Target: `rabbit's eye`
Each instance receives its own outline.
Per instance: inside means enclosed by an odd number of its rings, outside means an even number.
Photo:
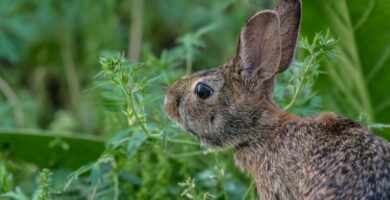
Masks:
[[[211,95],[213,91],[211,87],[206,84],[202,83],[198,83],[196,87],[195,92],[199,98],[204,99],[205,99],[211,96]]]

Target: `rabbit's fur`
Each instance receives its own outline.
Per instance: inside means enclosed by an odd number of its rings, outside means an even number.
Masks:
[[[235,149],[235,160],[239,167],[250,172],[255,180],[260,198],[265,200],[282,199],[390,199],[390,144],[382,139],[372,134],[368,129],[356,122],[328,113],[323,113],[315,117],[301,117],[282,111],[274,102],[272,94],[274,85],[275,75],[287,69],[293,59],[301,15],[301,5],[299,0],[281,0],[275,11],[262,11],[250,18],[241,32],[237,53],[233,59],[220,67],[195,73],[176,82],[167,92],[165,106],[166,112],[170,118],[191,132],[201,143],[215,147],[231,147]],[[209,98],[200,99],[195,91],[199,83],[204,83],[213,89]]]

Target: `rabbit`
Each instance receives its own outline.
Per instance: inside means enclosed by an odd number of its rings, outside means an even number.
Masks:
[[[280,0],[275,10],[265,10],[257,13],[249,19],[241,31],[237,50],[233,59],[218,67],[208,70],[198,72],[182,78],[172,85],[166,93],[164,107],[169,118],[187,130],[203,144],[215,148],[233,148],[236,165],[244,171],[248,171],[255,180],[258,196],[263,200],[302,199],[306,200],[319,199],[323,200],[334,199],[390,199],[390,143],[374,135],[365,127],[359,123],[329,112],[310,117],[301,117],[285,111],[277,106],[272,95],[276,75],[285,71],[290,65],[294,57],[301,17],[301,0]]]

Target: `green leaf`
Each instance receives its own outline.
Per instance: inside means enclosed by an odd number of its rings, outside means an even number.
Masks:
[[[96,163],[92,165],[90,178],[91,180],[92,185],[98,185],[102,183],[103,181],[103,173],[101,168],[100,163]]]
[[[74,169],[80,166],[96,160],[103,151],[104,149],[104,142],[101,138],[72,134],[64,134],[48,133],[43,131],[33,130],[0,130],[0,147],[2,152],[8,154],[9,158],[30,162],[42,167],[49,167],[58,165]]]
[[[13,191],[0,195],[0,197],[9,198],[11,198],[15,200],[29,200],[29,198],[23,193],[19,187],[18,187],[14,190],[16,191]]]
[[[130,139],[128,144],[127,149],[129,157],[133,156],[142,145],[147,139],[148,137],[144,134],[146,133],[140,132],[136,132],[138,133],[133,134]]]

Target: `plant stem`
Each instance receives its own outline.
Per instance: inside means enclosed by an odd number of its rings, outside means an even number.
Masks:
[[[65,76],[67,82],[68,90],[70,98],[70,105],[74,110],[79,120],[79,125],[87,132],[91,132],[91,126],[89,122],[89,118],[86,115],[87,113],[82,104],[83,103],[81,94],[80,93],[81,89],[80,82],[76,68],[73,53],[73,49],[74,41],[72,33],[68,32],[63,34],[63,40],[59,41],[60,46],[60,50],[62,61],[64,66]]]
[[[139,61],[141,49],[142,40],[142,36],[143,16],[143,0],[133,0],[132,7],[132,20],[130,28],[131,36],[130,34],[129,47],[129,55],[128,55],[132,62],[136,63]]]
[[[254,185],[254,181],[252,181],[244,195],[241,200],[245,200],[248,196],[252,189]]]
[[[192,61],[190,52],[188,52],[186,58],[186,74],[190,74],[192,70]]]
[[[170,154],[169,156],[173,158],[180,158],[192,156],[203,155],[205,154],[205,151],[203,150],[201,151],[197,151],[185,153],[177,154]]]
[[[390,129],[390,124],[372,124],[368,125],[368,128],[375,129]]]
[[[169,142],[185,145],[188,145],[199,146],[199,143],[194,142],[186,140],[182,140],[176,139],[167,138],[165,139]],[[152,134],[150,135],[151,139],[163,140],[164,139],[154,134]],[[118,144],[119,143],[121,143],[126,142],[130,140],[130,138],[124,138],[126,139],[119,140]],[[203,150],[202,152],[204,152]]]
[[[371,121],[375,120],[375,114],[373,110],[369,94],[367,87],[367,83],[363,73],[363,68],[358,50],[356,43],[356,38],[350,15],[348,4],[345,0],[335,1],[327,2],[323,4],[326,10],[327,14],[329,14],[331,23],[333,24],[334,28],[338,30],[336,34],[340,37],[343,45],[338,47],[341,57],[345,58],[348,62],[343,62],[343,67],[337,66],[339,69],[339,73],[343,73],[346,75],[351,76],[352,84],[352,88],[344,94],[349,98],[355,98],[355,91],[360,104],[355,112],[359,112],[363,111],[369,118]]]
[[[190,141],[175,139],[167,138],[167,141],[174,143],[177,143],[190,145],[199,146],[199,143],[192,142]],[[158,138],[161,139],[163,138]]]
[[[5,95],[9,102],[13,110],[14,114],[15,120],[18,126],[23,126],[24,122],[24,118],[22,110],[19,106],[20,105],[19,100],[16,94],[12,89],[10,85],[1,77],[0,78],[0,91]]]
[[[114,200],[118,200],[119,198],[119,180],[117,174],[118,173],[114,173],[113,177],[114,175]]]
[[[90,200],[96,200],[97,186],[96,184],[93,188],[92,195],[91,193]]]
[[[148,137],[151,137],[151,135],[144,125],[137,113],[137,110],[135,108],[133,98],[130,92],[123,83],[123,79],[121,78],[120,77],[120,81],[119,81],[123,92],[124,92],[127,98],[128,104],[127,106],[131,109],[137,121],[144,132]],[[119,76],[122,77],[121,75]]]
[[[284,110],[287,110],[291,108],[295,103],[304,86],[304,82],[306,81],[301,81],[299,85],[296,90],[295,89],[294,95],[292,99],[288,105],[284,107]],[[311,53],[310,59],[304,70],[304,71],[303,75],[302,80],[304,80],[306,79],[310,68],[314,59],[314,55],[313,57],[312,52],[310,49],[310,55]]]
[[[62,37],[66,38],[64,40],[60,42],[61,48],[61,55],[64,67],[65,72],[65,76],[67,80],[68,88],[71,101],[71,105],[72,105],[74,109],[79,110],[77,109],[76,109],[80,99],[80,95],[79,93],[80,89],[78,75],[75,66],[73,58],[72,49],[72,39],[70,35],[70,33],[64,33],[66,34]]]

